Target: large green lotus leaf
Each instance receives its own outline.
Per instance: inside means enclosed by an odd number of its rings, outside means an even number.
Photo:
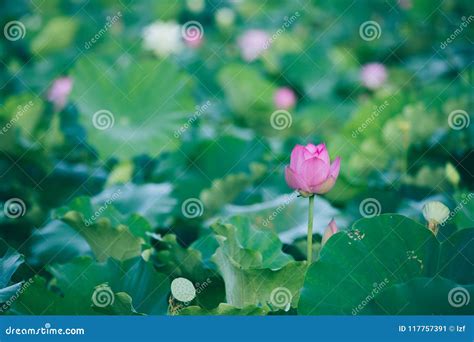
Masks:
[[[83,215],[78,212],[72,211],[65,214],[61,219],[67,223],[83,236],[88,243],[97,259],[103,261],[110,257],[120,260],[125,260],[140,255],[141,251],[141,247],[145,240],[132,234],[128,227],[124,225],[113,226],[111,222],[106,218],[100,218],[96,220],[91,224],[86,224]]]
[[[175,130],[179,128],[194,111],[191,93],[190,77],[178,70],[177,66],[168,60],[152,61],[153,60],[142,61],[135,58],[126,66],[122,66],[118,61],[108,64],[97,56],[87,56],[76,64],[73,75],[75,81],[72,98],[79,106],[82,122],[87,132],[88,140],[96,149],[102,158],[108,158],[114,156],[125,159],[129,159],[138,154],[146,154],[155,156],[166,150],[171,150],[177,147],[179,142],[173,135]],[[102,110],[108,111],[96,115],[96,125],[102,129],[97,129],[93,123],[94,114]]]
[[[3,303],[10,299],[20,289],[22,284],[21,282],[13,284],[11,284],[11,278],[18,268],[24,261],[24,257],[13,249],[12,248],[8,248],[5,253],[0,259],[0,303]]]
[[[274,270],[280,269],[284,266],[292,261],[292,257],[282,252],[282,244],[277,235],[272,231],[268,229],[260,229],[252,226],[248,218],[241,216],[235,216],[230,219],[228,223],[223,223],[217,222],[211,227],[217,236],[221,249],[229,259],[233,263],[244,269],[263,269],[268,268]]]
[[[40,229],[34,230],[28,242],[30,252],[28,255],[28,263],[35,265],[43,265],[49,263],[64,263],[69,261],[78,256],[89,255],[91,252],[89,245],[79,233],[67,224],[59,220],[52,220]]]
[[[61,296],[51,291],[43,278],[36,277],[31,286],[26,289],[15,302],[12,308],[12,313],[21,314],[51,315],[62,314],[86,315],[100,313],[104,309],[111,313],[124,312],[124,306],[130,309],[128,314],[140,313],[153,314],[165,314],[168,306],[167,300],[169,292],[169,280],[165,275],[156,271],[150,263],[139,257],[122,262],[110,258],[105,262],[97,262],[87,257],[80,257],[67,264],[58,264],[49,266],[48,269],[53,276],[53,280],[51,284],[60,289]],[[125,295],[113,297],[122,301],[118,307],[104,308],[97,307],[94,303],[92,298],[97,288],[106,284],[114,294],[124,292],[132,299],[131,304]]]
[[[182,247],[178,242],[175,234],[168,234],[164,236],[155,236],[156,240],[155,246],[156,252],[153,257],[157,269],[173,278],[180,277],[190,278],[195,281],[202,281],[211,276],[213,276],[213,272],[203,266],[202,256],[200,252],[192,247],[186,248]]]
[[[462,286],[450,280],[438,277],[433,278],[414,278],[405,283],[397,284],[384,290],[379,294],[363,308],[362,314],[387,315],[472,315],[474,312],[474,285]]]
[[[454,195],[457,205],[452,212],[456,224],[459,230],[460,229],[474,227],[474,200],[473,196],[474,196],[472,192],[468,192],[464,193],[457,193]]]
[[[438,269],[439,275],[461,284],[474,284],[474,228],[473,228],[459,230],[453,234],[441,244],[439,263]]]
[[[438,261],[439,243],[431,232],[423,226],[412,220],[400,215],[390,214],[384,214],[373,218],[365,218],[356,222],[350,231],[337,233],[327,243],[321,251],[319,260],[311,265],[306,276],[298,309],[299,314],[349,314],[375,289],[379,289],[398,283],[405,282],[415,277],[432,276],[436,273]]]
[[[299,291],[303,282],[306,266],[305,262],[296,262],[281,250],[282,244],[275,233],[270,230],[256,228],[251,225],[248,219],[241,217],[234,217],[227,223],[217,223],[212,226],[220,246],[213,257],[214,262],[216,263],[225,283],[227,303],[240,308],[250,305],[255,305],[274,310],[282,309],[288,310],[291,306],[295,307],[298,303]]]
[[[102,314],[107,315],[142,315],[136,311],[133,307],[132,299],[127,293],[123,292],[119,292],[114,294],[114,304],[104,307],[94,307],[94,309]]]
[[[243,316],[261,316],[266,315],[268,311],[263,308],[255,306],[250,305],[242,308],[238,308],[231,305],[225,303],[221,303],[217,308],[211,310],[207,310],[202,308],[198,306],[191,306],[181,309],[176,313],[179,315],[184,315],[182,316],[191,315],[195,316],[197,315],[201,316],[208,315],[219,315],[230,316],[234,315]]]
[[[115,195],[112,195],[103,201],[96,200],[94,204],[89,197],[79,197],[70,202],[67,206],[56,210],[55,216],[76,230],[88,243],[98,260],[103,261],[110,257],[120,260],[123,260],[137,256],[141,253],[141,247],[147,237],[146,235],[151,229],[150,224],[142,217],[136,214],[123,214],[114,207],[113,203],[116,199]],[[120,192],[115,192],[116,196],[120,196]]]
[[[74,296],[68,296],[64,297],[59,294],[52,291],[47,288],[47,284],[45,279],[39,276],[35,276],[28,287],[25,287],[21,294],[11,307],[7,314],[22,315],[95,315],[99,314],[116,315],[133,315],[137,314],[132,305],[131,298],[128,294],[122,292],[114,294],[114,302],[106,307],[101,308],[93,306],[90,298],[85,302],[80,303],[74,299]]]

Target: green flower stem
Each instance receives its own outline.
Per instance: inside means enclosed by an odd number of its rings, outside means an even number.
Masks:
[[[312,261],[312,234],[313,226],[314,206],[314,195],[310,195],[312,196],[309,196],[309,204],[308,223],[307,244],[307,259],[309,265]]]

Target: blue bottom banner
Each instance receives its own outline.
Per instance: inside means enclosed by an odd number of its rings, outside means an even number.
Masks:
[[[474,338],[473,330],[474,316],[294,316],[250,317],[222,316],[214,317],[208,316],[180,317],[158,316],[96,316],[2,316],[0,320],[0,342],[15,341],[140,341],[147,339],[155,341],[204,341],[208,342],[239,341],[301,341],[336,342],[358,341],[365,342],[398,341],[421,341],[472,342]]]

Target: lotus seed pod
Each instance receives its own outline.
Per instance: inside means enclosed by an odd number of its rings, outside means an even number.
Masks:
[[[182,302],[189,302],[193,300],[196,296],[196,290],[193,284],[190,280],[181,277],[173,280],[171,284],[171,292],[174,298]]]

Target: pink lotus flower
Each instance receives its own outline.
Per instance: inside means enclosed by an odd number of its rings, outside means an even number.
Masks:
[[[338,228],[334,219],[332,219],[326,228],[322,237],[321,244],[321,246],[324,246],[327,241],[328,241],[330,237],[338,232]]]
[[[370,63],[363,66],[361,72],[361,80],[364,86],[368,88],[373,90],[381,87],[385,82],[387,78],[387,71],[384,65],[380,63]]]
[[[49,90],[46,98],[54,104],[56,110],[60,110],[64,107],[67,102],[68,97],[72,89],[73,82],[71,78],[67,77],[62,77],[56,79]]]
[[[250,62],[258,58],[268,46],[269,36],[265,31],[259,30],[247,30],[243,35],[238,38],[238,45],[241,51],[241,56],[245,61]]]
[[[286,87],[282,87],[277,89],[274,96],[274,103],[276,108],[281,109],[288,109],[293,107],[296,103],[296,96],[294,92],[291,88]]]
[[[337,157],[331,165],[329,155],[327,150],[325,144],[320,144],[316,146],[310,143],[306,146],[296,145],[291,154],[290,165],[285,168],[285,176],[287,184],[292,188],[299,191],[305,198],[314,194],[323,194],[328,192],[334,185],[339,174],[340,166],[340,157]]]

